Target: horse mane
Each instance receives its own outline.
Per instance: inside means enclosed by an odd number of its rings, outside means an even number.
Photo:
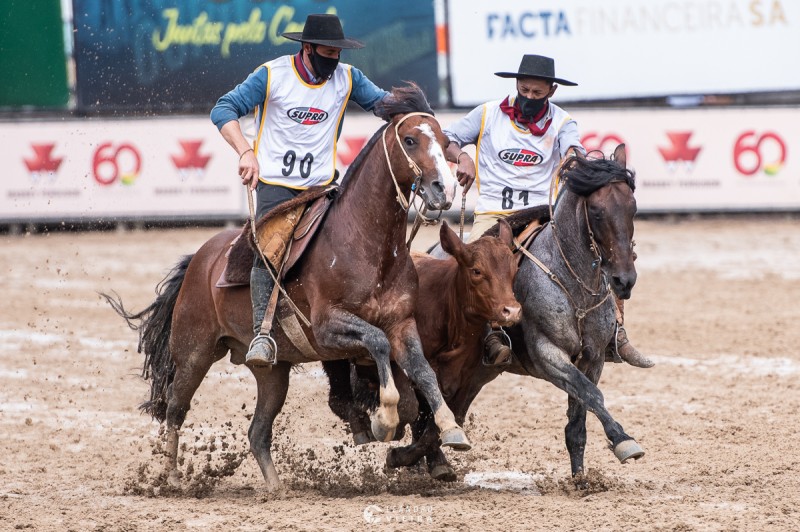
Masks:
[[[405,114],[413,112],[421,112],[433,115],[434,113],[429,104],[423,91],[416,83],[408,81],[404,87],[393,87],[390,93],[375,105],[375,115],[389,122],[393,116],[399,114]]]
[[[635,191],[635,172],[622,166],[612,158],[606,158],[600,151],[590,153],[591,157],[580,155],[573,155],[567,159],[559,171],[559,176],[565,183],[569,190],[580,196],[587,196],[613,181],[624,181],[631,189]]]
[[[390,93],[375,105],[374,114],[388,123],[379,128],[358,154],[347,170],[342,180],[342,191],[352,175],[359,169],[367,155],[378,140],[383,132],[387,128],[393,116],[400,114],[405,114],[413,112],[421,112],[434,114],[421,88],[415,82],[407,82],[404,87],[393,87]]]

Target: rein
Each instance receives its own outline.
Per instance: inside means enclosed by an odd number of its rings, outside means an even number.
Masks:
[[[253,241],[255,242],[256,248],[267,270],[272,278],[274,285],[284,297],[292,310],[308,328],[310,326],[310,322],[291,299],[282,284],[273,271],[260,246],[256,230],[255,210],[252,192],[249,187],[246,187],[246,193],[248,200],[249,213],[250,215],[249,219]],[[268,311],[262,324],[262,329],[267,317],[270,317],[270,324],[273,317],[269,314],[274,314],[275,308],[277,304],[277,298],[275,298],[274,305],[271,297]],[[273,289],[274,294],[278,292]]]
[[[553,191],[556,184],[555,177],[551,182],[551,186],[549,202],[550,222],[553,232],[554,239],[560,254],[571,275],[578,285],[592,297],[604,296],[597,303],[588,308],[583,308],[578,305],[571,293],[556,275],[540,260],[535,256],[515,238],[514,243],[517,249],[521,252],[536,265],[555,283],[560,287],[567,297],[575,311],[578,335],[581,347],[583,347],[583,321],[589,313],[604,304],[611,294],[610,286],[604,281],[602,270],[598,267],[596,280],[593,284],[597,285],[597,289],[590,289],[575,271],[564,253],[556,228],[553,205]],[[589,221],[586,198],[582,198],[585,224],[590,238],[590,244],[589,249],[594,257],[592,264],[593,269],[600,264],[602,258]],[[608,184],[619,181],[619,179],[611,180]]]

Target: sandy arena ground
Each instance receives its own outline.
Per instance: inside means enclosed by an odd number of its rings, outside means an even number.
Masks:
[[[505,374],[488,386],[474,403],[466,428],[475,447],[466,454],[449,453],[463,481],[452,484],[435,483],[422,470],[383,471],[386,443],[353,448],[343,426],[326,406],[327,384],[317,364],[294,372],[286,405],[279,419],[274,456],[288,492],[277,498],[266,493],[256,463],[247,452],[246,433],[255,397],[255,384],[248,370],[223,361],[214,366],[196,395],[183,432],[184,492],[170,495],[157,486],[159,426],[137,411],[149,388],[139,375],[143,357],[135,351],[137,337],[95,292],[115,290],[129,309],[139,310],[151,302],[156,284],[182,254],[191,253],[217,229],[165,230],[1,236],[0,270],[3,302],[0,322],[0,530],[411,530],[800,530],[800,417],[800,219],[769,217],[637,222],[639,280],[628,308],[628,332],[638,347],[658,363],[650,371],[608,364],[600,384],[611,413],[648,451],[643,460],[622,466],[609,451],[599,422],[589,415],[586,463],[590,471],[590,489],[580,492],[572,485],[563,437],[567,395],[542,381]],[[436,229],[425,231],[416,245],[432,240]]]

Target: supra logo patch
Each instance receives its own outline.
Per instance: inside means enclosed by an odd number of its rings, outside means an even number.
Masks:
[[[298,108],[293,108],[287,111],[287,116],[294,121],[303,125],[314,125],[325,121],[328,117],[328,112],[324,111],[324,110],[311,107],[296,107]]]
[[[514,149],[504,149],[498,153],[499,158],[504,162],[516,166],[532,166],[538,164],[542,161],[543,157],[535,152],[525,149],[516,148]]]

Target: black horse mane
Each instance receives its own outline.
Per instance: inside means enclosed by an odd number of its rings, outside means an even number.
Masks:
[[[362,149],[348,168],[342,180],[342,191],[350,176],[356,172],[371,149],[380,137],[384,129],[390,126],[388,122],[397,114],[405,114],[413,112],[421,112],[434,114],[421,88],[415,82],[407,82],[407,86],[399,87],[393,87],[388,96],[376,104],[374,111],[375,115],[387,121],[373,136]]]
[[[403,114],[414,112],[421,112],[430,114],[434,114],[421,88],[415,82],[406,82],[406,85],[402,87],[393,87],[389,95],[375,105],[375,115],[389,122],[394,115]]]
[[[559,176],[565,183],[569,190],[581,196],[587,196],[613,181],[624,181],[631,189],[635,191],[635,173],[621,165],[612,158],[607,158],[600,152],[590,152],[590,156],[574,155],[567,159],[559,171]]]

